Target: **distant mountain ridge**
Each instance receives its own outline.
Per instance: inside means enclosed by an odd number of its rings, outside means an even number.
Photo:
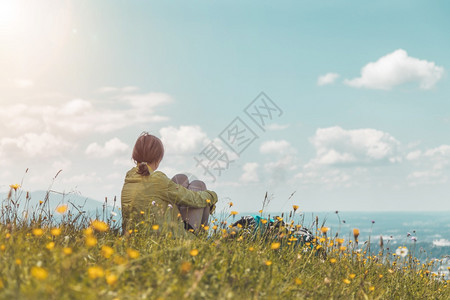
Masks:
[[[18,206],[19,211],[29,210],[30,211],[34,211],[42,205],[46,205],[45,209],[48,209],[53,212],[59,205],[68,204],[68,209],[76,214],[78,211],[85,212],[86,215],[91,216],[102,215],[104,210],[108,216],[114,211],[118,218],[116,219],[120,219],[120,211],[117,206],[120,206],[120,199],[117,199],[114,206],[114,199],[108,199],[107,203],[98,201],[85,196],[80,195],[73,193],[62,193],[50,190],[49,192],[40,190],[42,191],[34,191],[28,193],[28,200],[27,197],[27,191],[22,191],[12,192],[11,199]],[[4,206],[7,199],[7,194],[0,194],[0,199]],[[45,201],[48,196],[48,200],[46,203]]]

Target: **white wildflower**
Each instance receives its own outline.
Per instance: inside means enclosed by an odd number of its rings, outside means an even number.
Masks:
[[[399,256],[403,257],[403,258],[407,256],[408,253],[408,249],[405,247],[400,247],[396,250],[396,254]]]

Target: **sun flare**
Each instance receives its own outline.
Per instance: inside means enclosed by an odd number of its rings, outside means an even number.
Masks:
[[[7,62],[6,67],[14,77],[22,78],[31,76],[40,76],[45,69],[61,52],[67,40],[71,33],[71,6],[69,1],[26,1],[18,0],[8,1],[0,1],[0,43],[2,47],[0,54],[0,60]]]

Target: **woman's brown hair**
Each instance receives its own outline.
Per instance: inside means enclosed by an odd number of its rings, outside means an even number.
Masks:
[[[160,162],[164,155],[164,146],[159,138],[144,131],[138,138],[135,144],[132,155],[133,160],[138,164],[138,173],[145,176],[149,176],[150,172],[147,165],[156,162]]]

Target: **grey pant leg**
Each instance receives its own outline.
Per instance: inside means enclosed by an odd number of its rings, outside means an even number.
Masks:
[[[207,190],[206,185],[203,181],[198,180],[194,180],[189,184],[188,189],[195,191],[203,191]],[[201,224],[206,225],[208,222],[209,217],[210,213],[210,206],[208,206],[204,208],[201,220]]]
[[[201,225],[207,225],[210,213],[210,207],[208,206],[204,208],[194,208],[182,206],[177,206],[183,219],[186,222],[196,231]],[[194,191],[206,191],[206,185],[203,181],[195,180],[190,183],[188,177],[184,174],[176,174],[172,179],[175,183],[179,184],[188,189]]]

